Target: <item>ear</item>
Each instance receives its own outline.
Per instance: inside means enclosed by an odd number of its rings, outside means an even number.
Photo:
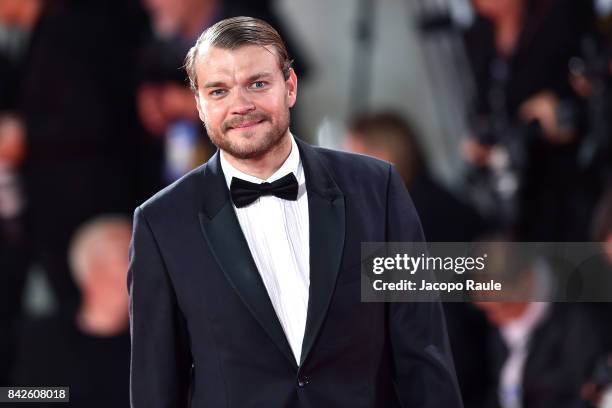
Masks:
[[[289,77],[286,81],[286,84],[288,105],[290,108],[294,106],[296,102],[297,96],[297,77],[292,67],[289,72]]]
[[[202,122],[205,122],[205,116],[201,101],[200,100],[200,96],[199,91],[195,91],[194,95],[198,112],[199,117]]]

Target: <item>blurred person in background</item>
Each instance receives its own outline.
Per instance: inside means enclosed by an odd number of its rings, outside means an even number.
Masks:
[[[4,25],[16,27],[29,31],[35,26],[40,15],[43,11],[45,0],[2,0],[0,3],[0,20]]]
[[[612,185],[612,7],[606,12],[602,12],[597,16],[596,27],[582,42],[582,52],[580,56],[571,60],[570,67],[571,74],[570,81],[572,88],[580,98],[574,110],[575,121],[583,124],[584,134],[579,153],[579,160],[581,167],[591,170],[593,177],[599,185],[604,186]]]
[[[591,240],[599,247],[599,251],[581,264],[574,279],[580,279],[573,286],[588,294],[591,301],[586,305],[599,323],[603,332],[603,340],[607,351],[612,353],[612,326],[609,321],[612,314],[612,278],[612,187],[604,195],[596,209],[591,227],[592,235]]]
[[[576,104],[576,96],[572,91],[569,81],[569,62],[572,57],[580,54],[580,41],[592,26],[592,5],[591,1],[553,0],[472,0],[477,18],[465,35],[465,42],[476,85],[476,97],[472,110],[473,135],[463,144],[463,152],[469,161],[482,168],[502,168],[515,182],[505,184],[507,201],[514,202],[514,210],[505,223],[517,229],[520,239],[537,241],[584,240],[588,238],[588,221],[601,187],[590,173],[579,168],[577,154],[583,135],[579,125],[568,116],[566,107]]]
[[[137,101],[140,120],[143,127],[149,133],[152,148],[156,150],[157,160],[151,167],[151,171],[164,174],[164,184],[175,180],[210,157],[215,150],[199,120],[195,102],[191,91],[185,81],[184,56],[202,31],[224,18],[246,15],[258,17],[276,26],[287,41],[287,46],[291,54],[295,56],[295,70],[302,78],[305,73],[304,59],[297,49],[294,42],[268,1],[185,0],[142,0],[143,5],[149,14],[151,21],[153,34],[149,42],[140,52],[140,82]]]
[[[393,163],[404,182],[421,220],[426,240],[430,242],[459,242],[470,241],[484,232],[486,226],[484,220],[468,205],[462,202],[438,183],[430,172],[426,157],[421,149],[417,134],[410,123],[397,114],[389,112],[374,112],[355,117],[349,124],[346,145],[347,150],[375,157]],[[462,303],[444,303],[448,332],[460,388],[464,394],[470,395],[472,389],[479,389],[482,383],[483,363],[480,357],[484,344],[483,340],[487,322],[471,305]]]
[[[27,49],[10,79],[14,90],[10,107],[12,116],[20,119],[25,139],[23,177],[28,205],[28,232],[35,249],[35,257],[46,273],[61,313],[72,313],[78,302],[78,293],[70,277],[66,256],[70,237],[78,225],[96,214],[111,212],[130,213],[141,193],[148,195],[152,190],[138,191],[142,181],[138,168],[141,157],[136,129],[137,119],[134,102],[133,72],[135,48],[139,40],[140,22],[133,13],[133,2],[89,2],[42,0],[0,0],[0,24],[28,33]]]
[[[457,242],[470,241],[484,232],[485,222],[470,206],[462,202],[437,181],[432,174],[412,125],[398,114],[387,112],[375,112],[355,117],[348,125],[348,134],[346,140],[346,148],[350,151],[371,156],[393,163],[404,181],[420,217],[426,240],[430,242]]]
[[[15,329],[21,313],[21,301],[30,259],[28,236],[26,232],[25,217],[25,203],[23,191],[22,166],[25,150],[25,137],[22,123],[14,113],[14,97],[16,81],[15,63],[13,55],[3,46],[0,50],[0,334],[0,384],[8,385],[12,368],[16,342]],[[15,12],[19,7],[18,1],[0,1],[0,21],[4,21],[4,27],[6,30],[6,23],[20,18]],[[35,7],[36,2],[26,2],[31,7]]]
[[[490,324],[483,352],[487,368],[484,382],[474,395],[467,396],[466,407],[499,408],[540,408],[561,407],[576,408],[589,406],[582,396],[582,386],[589,379],[598,358],[604,349],[599,328],[589,311],[578,304],[557,303],[545,301],[550,298],[553,287],[550,280],[553,264],[541,258],[534,258],[519,252],[511,242],[488,242],[484,250],[488,255],[486,274],[482,276],[485,280],[493,279],[502,284],[503,292],[473,294],[473,302],[483,313]]]
[[[600,242],[604,248],[604,252],[607,257],[607,261],[612,265],[612,182],[597,207],[596,215],[593,219],[592,229],[594,242]]]
[[[21,313],[21,301],[30,259],[30,244],[26,233],[25,216],[25,205],[19,168],[23,160],[25,148],[23,130],[18,120],[9,116],[0,116],[0,334],[0,384],[8,385],[11,372],[15,348],[15,328]]]
[[[583,395],[595,406],[601,408],[612,408],[612,325],[610,325],[610,316],[612,316],[612,302],[600,302],[598,303],[588,303],[587,306],[595,317],[603,331],[604,352],[600,356],[597,365],[593,371],[591,378],[583,388]],[[592,225],[593,241],[601,245],[601,252],[585,262],[581,269],[591,273],[596,273],[598,278],[595,282],[601,287],[597,288],[602,291],[601,295],[609,299],[612,289],[612,185],[604,195],[598,206]]]
[[[129,407],[129,342],[128,297],[125,283],[128,266],[128,249],[131,236],[131,222],[126,216],[104,215],[90,220],[78,229],[71,242],[69,256],[72,275],[81,293],[81,303],[75,315],[26,320],[21,327],[19,351],[16,357],[15,372],[10,384],[18,386],[70,386],[70,407],[95,408],[114,408]]]
[[[484,352],[488,365],[486,376],[487,382],[481,385],[481,393],[477,396],[469,396],[473,404],[465,407],[513,408],[588,407],[588,403],[582,398],[582,386],[589,379],[598,358],[603,350],[600,339],[597,323],[590,318],[590,314],[578,304],[535,302],[494,302],[477,302],[477,306],[482,310],[491,324],[491,328],[486,338],[487,346]]]

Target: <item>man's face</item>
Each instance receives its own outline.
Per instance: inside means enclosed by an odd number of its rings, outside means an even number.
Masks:
[[[224,152],[238,159],[260,158],[277,146],[288,132],[289,124],[289,109],[296,103],[297,79],[292,69],[288,79],[284,80],[275,51],[270,47],[247,45],[233,50],[211,47],[203,51],[197,58],[196,72],[198,80],[198,90],[196,94],[196,100],[200,117],[204,123],[211,141]]]
[[[94,296],[109,306],[115,306],[120,309],[128,300],[127,291],[125,286],[126,272],[129,266],[126,254],[130,244],[131,232],[129,228],[116,228],[99,234],[87,250],[87,272],[82,289],[85,297]]]
[[[498,18],[502,16],[517,7],[522,7],[525,0],[473,0],[472,2],[474,7],[478,13],[486,17],[493,18]]]
[[[32,3],[31,1],[27,2],[23,0],[0,0],[0,23],[3,23],[4,25],[11,26],[23,27],[25,23],[24,22],[24,13],[31,7]]]
[[[19,0],[0,0],[0,22],[5,23],[3,24],[9,25],[14,24],[15,19],[18,14],[19,6]]]

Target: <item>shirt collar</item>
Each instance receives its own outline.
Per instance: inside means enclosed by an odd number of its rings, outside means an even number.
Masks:
[[[546,302],[530,302],[525,312],[521,317],[506,324],[501,327],[501,335],[505,342],[510,348],[514,348],[524,346],[528,340],[531,333],[547,316],[550,303]]]
[[[259,184],[265,182],[272,182],[281,178],[290,173],[293,173],[296,177],[299,184],[303,184],[303,174],[300,155],[298,147],[292,134],[290,134],[291,140],[291,150],[289,155],[285,161],[278,170],[271,175],[268,179],[264,180],[254,176],[245,173],[237,169],[228,162],[225,158],[223,152],[220,152],[220,161],[222,170],[224,174],[227,186],[230,187],[232,178],[235,177],[254,183]]]

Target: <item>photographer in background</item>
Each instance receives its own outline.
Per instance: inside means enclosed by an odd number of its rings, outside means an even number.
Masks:
[[[612,184],[612,15],[611,10],[598,16],[596,30],[583,38],[581,46],[581,55],[571,60],[570,65],[570,83],[574,91],[580,98],[575,110],[576,121],[585,125],[584,138],[578,153],[578,160],[580,167],[589,171],[599,180],[599,184],[605,188]]]
[[[476,97],[472,111],[473,135],[463,144],[463,151],[467,159],[486,177],[491,168],[505,168],[511,181],[493,187],[505,190],[509,207],[514,209],[503,222],[516,230],[520,239],[549,241],[582,240],[588,237],[587,222],[597,197],[598,184],[578,166],[577,152],[582,138],[579,125],[567,112],[566,106],[574,106],[576,98],[569,83],[569,63],[572,57],[580,54],[580,40],[589,29],[592,19],[592,5],[590,1],[550,0],[472,0],[478,17],[465,36],[466,47],[476,82]]]

